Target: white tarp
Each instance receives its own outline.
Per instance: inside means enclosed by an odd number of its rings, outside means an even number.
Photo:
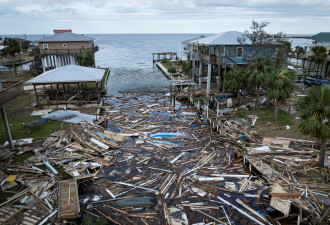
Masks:
[[[65,122],[77,124],[83,121],[85,121],[93,123],[95,119],[101,118],[98,116],[90,115],[78,112],[79,111],[63,110],[59,110],[46,115],[42,116],[42,118],[47,118],[53,120],[57,120]]]

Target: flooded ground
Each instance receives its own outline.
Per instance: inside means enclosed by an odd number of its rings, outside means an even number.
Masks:
[[[141,93],[160,92],[164,92],[169,87],[169,83],[167,79],[157,67],[152,68],[115,68],[111,70],[107,86],[107,95],[118,95],[118,92],[126,92]]]

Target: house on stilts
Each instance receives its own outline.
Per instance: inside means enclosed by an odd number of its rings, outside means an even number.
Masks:
[[[94,46],[94,39],[83,35],[79,34],[72,33],[72,30],[54,30],[54,36],[46,37],[38,41],[38,48],[34,49],[33,52],[35,59],[30,68],[34,76],[36,76],[49,70],[58,68],[63,66],[70,65],[78,65],[75,59],[75,54],[81,54],[87,51],[91,51],[93,54],[98,51],[98,46]],[[93,66],[95,68],[95,60]]]

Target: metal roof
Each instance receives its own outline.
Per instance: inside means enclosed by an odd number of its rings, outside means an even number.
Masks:
[[[208,45],[242,45],[238,42],[238,38],[241,38],[243,35],[243,33],[236,31],[229,31],[227,32],[226,32],[218,34],[205,37],[201,37],[196,39],[186,41],[186,42],[191,44]],[[247,39],[245,44],[248,45],[252,42],[248,41]]]
[[[62,67],[52,70],[45,72],[34,78],[25,82],[25,83],[30,84],[45,84],[66,83],[75,83],[94,82],[101,81],[104,75],[105,70],[103,69],[99,69],[88,67],[79,66],[73,65],[69,65]]]
[[[330,42],[330,32],[321,32],[311,37],[311,39],[316,40],[314,41],[326,42]]]
[[[69,32],[63,32],[65,33],[61,33],[48,37],[44,38],[38,41],[39,42],[85,42],[92,41],[95,39],[88,37],[87,37],[81,34],[77,34]]]

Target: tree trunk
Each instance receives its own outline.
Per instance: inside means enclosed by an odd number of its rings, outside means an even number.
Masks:
[[[278,100],[279,99],[275,98],[275,111],[274,120],[277,124],[278,112]]]
[[[310,75],[311,65],[312,60],[310,58],[310,62],[308,71],[308,75]]]
[[[13,56],[12,60],[13,62],[14,74],[17,75],[17,73],[15,61],[15,56]]]
[[[321,137],[320,142],[320,150],[319,161],[319,165],[320,167],[324,167],[324,163],[326,151],[326,137]]]
[[[320,71],[322,75],[323,67],[324,63],[322,61],[321,67],[321,71]]]
[[[260,90],[260,86],[258,86],[256,90],[256,96],[255,109],[258,107],[259,102]]]
[[[237,90],[237,95],[238,105],[240,105],[240,90]]]
[[[316,72],[316,77],[318,74],[319,66],[320,64],[318,62]],[[315,65],[314,66],[315,68]]]

